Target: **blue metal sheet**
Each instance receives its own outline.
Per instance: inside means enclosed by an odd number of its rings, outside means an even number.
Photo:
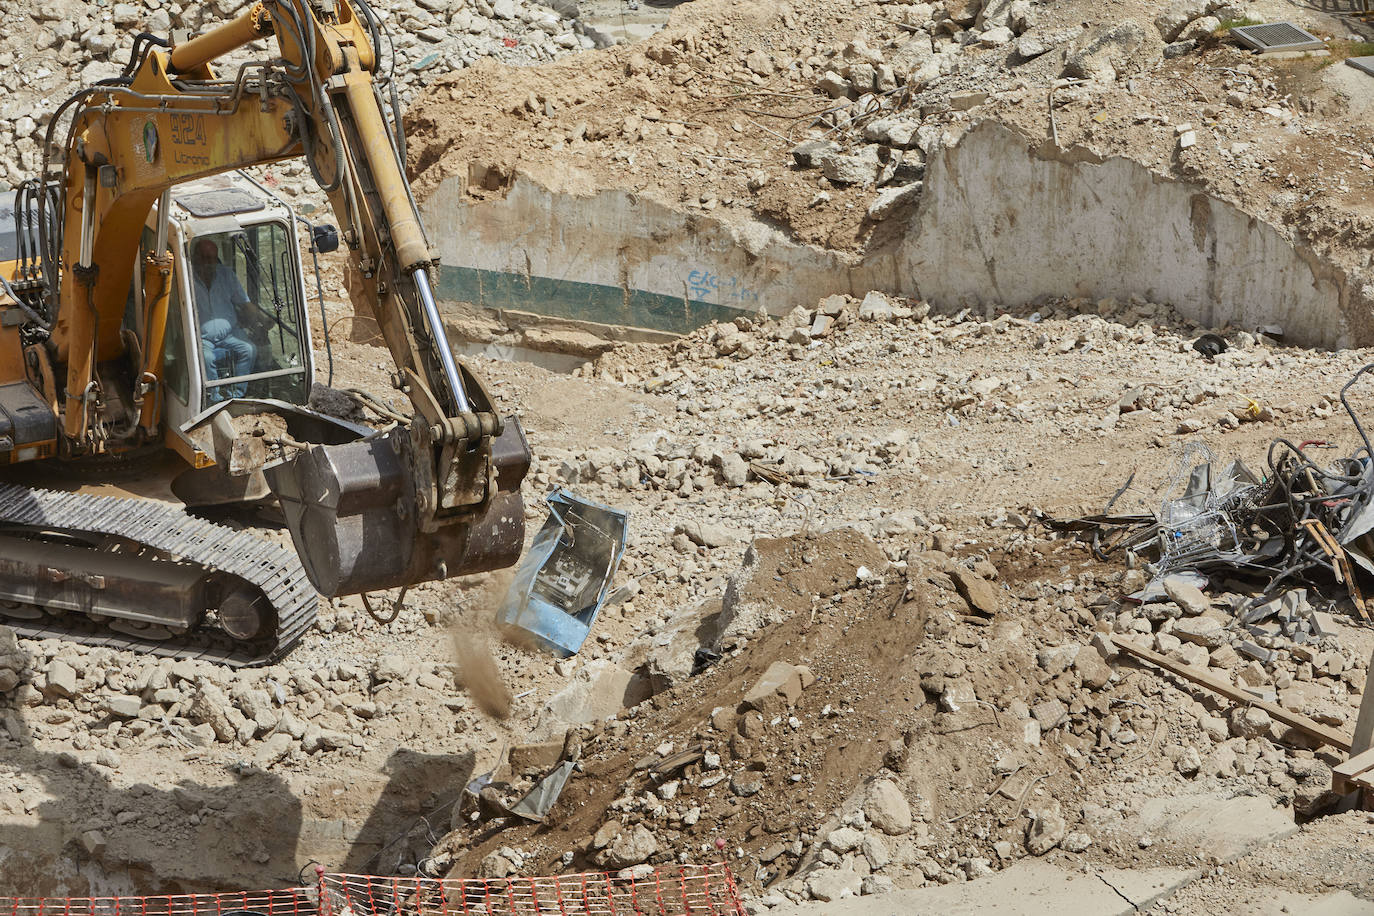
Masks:
[[[501,626],[529,635],[544,649],[564,657],[576,654],[591,630],[608,593],[625,546],[629,513],[579,498],[563,488],[547,496],[550,514],[519,566],[497,615]]]

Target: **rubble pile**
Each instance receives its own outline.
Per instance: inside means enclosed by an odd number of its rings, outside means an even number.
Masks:
[[[123,750],[187,752],[222,745],[260,769],[280,765],[310,766],[326,754],[358,757],[373,741],[376,728],[414,703],[417,690],[440,704],[455,690],[451,667],[399,654],[321,665],[289,663],[262,669],[233,670],[192,660],[141,658],[111,650],[74,645],[58,640],[17,640],[12,630],[0,626],[0,685],[11,708],[4,713],[5,730],[0,736],[18,746],[52,742],[65,746],[69,765],[90,764],[118,770]],[[43,725],[36,736],[29,722],[33,718]]]
[[[1120,579],[1065,542],[1046,554],[1022,549],[959,557],[914,548],[893,564],[873,562],[877,546],[850,531],[755,542],[721,604],[689,613],[688,631],[731,633],[736,616],[761,603],[775,609],[763,628],[719,639],[727,659],[617,716],[570,732],[564,740],[512,750],[512,761],[466,810],[465,822],[436,846],[433,869],[494,878],[587,868],[627,870],[724,854],[764,908],[807,899],[826,901],[906,887],[967,881],[1046,853],[1122,855],[1140,848],[1131,826],[1137,807],[1118,796],[1127,783],[1133,795],[1180,792],[1180,784],[1240,786],[1305,810],[1330,791],[1329,765],[1258,711],[1226,709],[1165,690],[1153,675],[1123,664],[1094,610],[1096,597]],[[559,759],[576,759],[579,768],[542,828],[510,815],[507,808]],[[841,569],[837,589],[784,589],[833,570]],[[1037,579],[1066,561],[1077,575],[1053,586]],[[1003,573],[1017,567],[1027,584],[1008,589]]]
[[[727,859],[758,909],[980,879],[1029,858],[1085,868],[1218,867],[1230,853],[1169,835],[1179,798],[1199,799],[1196,820],[1232,802],[1286,822],[1323,809],[1340,755],[1275,718],[1137,661],[1118,642],[1139,644],[1344,733],[1356,718],[1374,639],[1325,571],[1258,597],[1254,578],[1164,563],[1180,543],[1130,562],[1051,523],[1098,513],[1125,477],[1188,481],[1200,437],[1214,455],[1259,455],[1276,435],[1295,443],[1345,438],[1339,392],[1369,352],[1312,353],[1282,346],[1282,328],[1202,328],[1144,292],[1137,299],[1066,299],[942,311],[877,292],[802,303],[782,318],[746,314],[661,345],[622,345],[568,376],[474,357],[498,403],[521,415],[537,457],[524,493],[532,532],[554,487],[629,513],[625,555],[585,644],[569,659],[517,644],[493,649],[511,718],[482,716],[452,645],[489,623],[506,585],[501,576],[414,588],[396,625],[378,627],[355,601],[332,601],[294,655],[267,670],[236,671],[0,634],[0,826],[26,838],[10,847],[76,851],[119,873],[173,874],[181,838],[209,824],[250,844],[224,871],[287,880],[328,840],[367,847],[330,860],[381,871],[499,878]],[[588,28],[544,6],[507,0],[427,1],[388,8],[420,191],[451,175],[474,176],[472,195],[501,194],[517,167],[560,189],[626,188],[715,219],[766,220],[801,240],[852,253],[873,241],[919,198],[925,166],[974,120],[993,116],[1099,155],[1125,153],[1326,245],[1365,247],[1368,143],[1322,69],[1250,59],[1218,37],[1229,18],[1272,18],[1272,4],[1129,4],[1108,23],[1087,3],[988,2],[747,4],[694,0],[654,39],[537,67],[504,68],[588,47]],[[9,49],[6,181],[33,170],[43,112],[76,83],[114,71],[126,30],[201,26],[233,7],[61,5],[25,8],[38,39]],[[268,815],[246,829],[212,806],[226,778],[307,807],[312,830],[277,841]],[[387,390],[388,360],[339,339],[336,386]],[[427,754],[465,793],[391,769],[403,753]],[[1343,849],[1328,881],[1361,892],[1370,871]],[[300,166],[282,165],[271,179],[291,197],[309,195]],[[1225,343],[1208,359],[1193,345],[1203,331]],[[1279,553],[1315,559],[1316,535]],[[416,816],[393,830],[384,812],[404,805]],[[1336,536],[1327,490],[1314,504]],[[60,825],[50,841],[33,824]]]
[[[630,514],[626,550],[610,595],[581,650],[564,660],[524,646],[498,646],[493,655],[512,696],[510,720],[493,723],[465,695],[447,631],[460,607],[494,616],[503,580],[418,587],[396,625],[378,627],[350,600],[324,609],[318,628],[283,664],[251,672],[32,640],[0,641],[4,743],[17,755],[0,778],[15,789],[7,818],[63,817],[100,835],[103,863],[145,861],[152,837],[205,826],[204,811],[139,796],[139,820],[44,799],[66,772],[132,788],[167,761],[208,785],[225,772],[289,779],[294,792],[327,785],[307,797],[322,819],[384,771],[398,748],[473,756],[457,773],[472,789],[454,804],[413,782],[403,785],[424,820],[376,866],[401,873],[524,876],[588,867],[614,870],[726,857],[759,906],[977,879],[1029,857],[1133,869],[1208,853],[1171,846],[1151,816],[1161,799],[1245,795],[1283,816],[1320,807],[1339,758],[1277,722],[1133,662],[1112,640],[1140,640],[1349,730],[1373,640],[1346,615],[1279,607],[1269,623],[1334,630],[1314,641],[1256,635],[1237,623],[1223,591],[1199,599],[1180,587],[1143,606],[1117,603],[1148,580],[1045,521],[1082,516],[1107,503],[1131,460],[1141,481],[1168,477],[1195,427],[1217,453],[1252,454],[1276,434],[1298,442],[1350,432],[1331,423],[1339,391],[1368,353],[1308,354],[1250,332],[1216,328],[1229,345],[1210,361],[1192,347],[1201,330],[1155,302],[1062,300],[1000,312],[933,313],[923,302],[871,295],[825,299],[777,320],[749,317],[704,328],[667,346],[625,345],[570,376],[477,359],[497,398],[521,404],[537,459],[526,496],[532,520],[543,517],[540,497],[557,486]],[[577,761],[541,824],[511,812],[561,762]],[[340,364],[341,384],[361,383],[371,364],[363,354]],[[1237,638],[1275,651],[1269,665],[1241,654]],[[1264,416],[1232,422],[1258,395]],[[1123,379],[1123,360],[1143,368]]]
[[[1229,25],[1289,18],[1338,44],[1357,37],[1350,21],[1300,15],[1285,5],[1198,0],[1130,5],[1105,22],[1095,7],[1014,0],[839,4],[818,0],[782,8],[697,1],[678,9],[666,29],[639,45],[611,49],[533,70],[515,71],[492,64],[441,77],[410,113],[417,185],[422,196],[449,176],[476,176],[467,191],[476,198],[504,192],[517,172],[551,189],[623,189],[741,226],[760,219],[784,228],[794,239],[837,251],[878,250],[919,201],[926,164],[980,120],[997,119],[1063,150],[1079,147],[1090,157],[1126,156],[1170,177],[1188,180],[1324,250],[1355,250],[1374,230],[1364,198],[1349,194],[1337,208],[1323,194],[1367,187],[1368,142],[1340,113],[1363,103],[1341,67],[1308,61],[1258,60],[1226,36]]]
[[[1250,693],[1330,726],[1345,727],[1351,718],[1345,694],[1362,691],[1366,675],[1363,656],[1341,648],[1337,617],[1370,622],[1361,582],[1374,565],[1369,557],[1367,506],[1372,495],[1365,428],[1350,400],[1350,391],[1372,367],[1363,368],[1341,389],[1339,399],[1363,445],[1351,456],[1319,464],[1313,455],[1328,442],[1314,439],[1297,444],[1281,436],[1269,444],[1266,474],[1259,478],[1238,459],[1217,473],[1211,451],[1197,441],[1185,444],[1160,508],[1145,515],[1101,515],[1049,524],[1058,530],[1080,532],[1100,560],[1126,559],[1120,599],[1100,595],[1101,616],[1118,635],[1145,637],[1157,653],[1198,669],[1220,668]],[[1256,727],[1289,733],[1259,709],[1236,710]],[[1110,510],[1133,486],[1130,479],[1109,501]]]
[[[61,0],[10,5],[21,20],[0,41],[0,86],[6,93],[0,104],[0,141],[14,152],[5,158],[0,179],[11,187],[38,173],[42,156],[41,146],[50,115],[72,92],[119,75],[130,58],[133,36],[144,30],[166,38],[172,29],[205,30],[242,12],[239,0],[218,0],[208,3],[164,3],[159,0],[90,4]],[[395,78],[400,98],[408,104],[433,76],[464,68],[487,56],[522,65],[550,60],[562,54],[596,46],[576,17],[564,17],[557,10],[577,11],[565,4],[542,4],[533,0],[425,0],[374,5],[389,37],[383,57],[387,75]],[[313,191],[303,167],[288,164],[278,169],[290,190]],[[231,75],[239,63],[255,58],[253,48],[230,55],[218,69]]]

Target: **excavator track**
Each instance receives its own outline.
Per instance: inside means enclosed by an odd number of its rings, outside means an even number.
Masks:
[[[167,639],[141,637],[113,629],[81,614],[46,615],[36,619],[8,615],[0,605],[0,621],[27,638],[63,638],[89,645],[142,652],[163,657],[203,660],[235,667],[270,664],[284,656],[316,619],[319,599],[294,552],[246,531],[236,530],[187,515],[179,506],[157,501],[61,492],[0,484],[0,533],[16,530],[111,536],[135,542],[201,568],[248,583],[260,590],[274,609],[275,632],[249,642],[234,639],[225,632],[204,626]]]

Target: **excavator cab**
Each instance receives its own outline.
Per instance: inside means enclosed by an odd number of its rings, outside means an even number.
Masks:
[[[178,263],[169,311],[162,380],[167,392],[165,417],[170,426],[181,431],[219,404],[235,399],[270,399],[301,406],[308,404],[313,378],[310,326],[305,313],[306,296],[293,217],[286,205],[235,175],[179,186],[172,195],[168,240]],[[152,245],[153,231],[145,229],[145,245]]]

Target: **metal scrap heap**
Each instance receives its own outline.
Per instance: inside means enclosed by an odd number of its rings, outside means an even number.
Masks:
[[[1359,581],[1361,574],[1374,575],[1374,448],[1364,425],[1347,397],[1350,390],[1374,365],[1362,368],[1341,390],[1340,399],[1363,444],[1353,454],[1322,462],[1314,453],[1329,446],[1324,440],[1294,442],[1280,436],[1269,444],[1264,475],[1257,475],[1237,458],[1218,471],[1213,454],[1199,442],[1186,444],[1156,514],[1111,514],[1116,502],[1132,487],[1134,474],[1114,496],[1104,514],[1054,523],[1061,530],[1077,531],[1090,538],[1094,554],[1105,561],[1123,555],[1128,568],[1144,568],[1145,586],[1126,596],[1126,601],[1142,604],[1163,600],[1186,583],[1201,589],[1213,584],[1249,596],[1233,610],[1238,620],[1256,635],[1270,635],[1261,623],[1276,617],[1283,635],[1299,643],[1328,635],[1307,597],[1368,621],[1369,613]]]

